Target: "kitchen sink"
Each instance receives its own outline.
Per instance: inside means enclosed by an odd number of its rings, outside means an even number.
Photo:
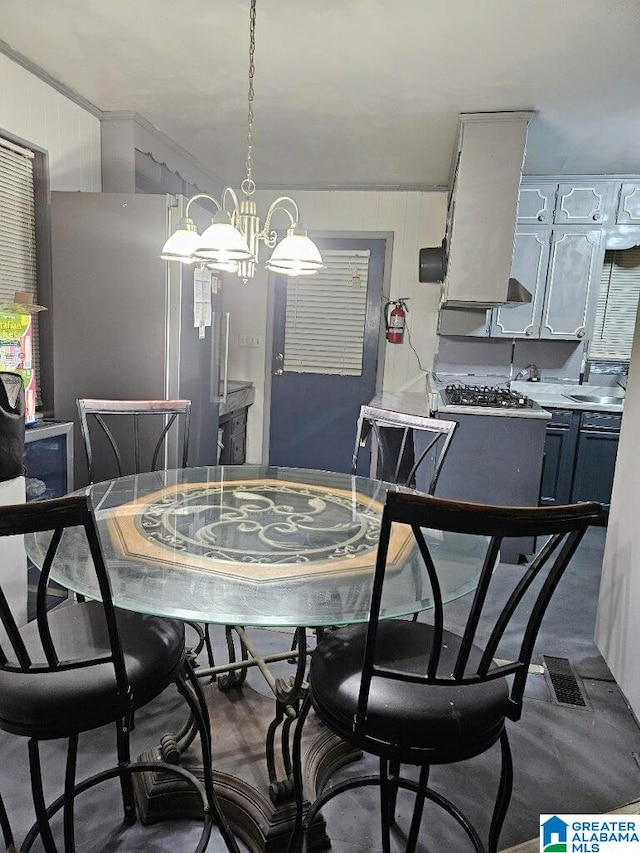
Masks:
[[[589,403],[599,405],[608,405],[623,404],[624,400],[624,395],[607,395],[585,394],[576,393],[578,394],[563,394],[567,398],[582,403]]]

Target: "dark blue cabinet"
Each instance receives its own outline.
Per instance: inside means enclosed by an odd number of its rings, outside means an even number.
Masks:
[[[540,505],[549,505],[592,500],[600,502],[607,511],[610,506],[621,422],[621,415],[616,413],[552,410],[552,418],[547,427],[540,495]]]
[[[577,444],[576,459],[571,497],[572,502],[595,500],[599,502],[608,510],[610,506],[621,422],[621,416],[617,414],[584,412],[581,415]]]
[[[569,503],[571,499],[571,491],[577,440],[578,425],[577,414],[569,410],[551,410],[552,417],[547,426],[546,430],[540,494],[540,505],[551,505]]]

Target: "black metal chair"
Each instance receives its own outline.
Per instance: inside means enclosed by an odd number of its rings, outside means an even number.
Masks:
[[[171,439],[175,460],[175,467],[184,468],[187,464],[189,449],[191,400],[114,400],[79,398],[77,402],[81,431],[87,462],[89,483],[95,482],[96,464],[95,444],[100,439],[103,446],[101,474],[101,480],[107,473],[112,477],[165,469],[165,455],[166,443]],[[213,650],[208,627],[192,622],[188,622],[198,638],[192,653],[197,656],[205,646],[209,663],[213,667]]]
[[[479,755],[500,741],[502,756],[501,776],[489,832],[488,851],[495,853],[511,794],[513,771],[505,721],[520,719],[524,688],[537,634],[549,600],[588,526],[600,519],[602,510],[596,502],[554,507],[510,508],[449,501],[429,496],[389,492],[384,509],[368,624],[348,626],[334,631],[318,644],[311,659],[308,693],[301,710],[294,739],[294,784],[297,795],[297,824],[288,851],[302,850],[303,786],[301,764],[301,740],[304,721],[312,705],[318,718],[335,734],[357,748],[380,758],[380,775],[347,780],[320,794],[308,811],[304,826],[311,825],[320,807],[347,789],[371,785],[380,785],[382,850],[390,851],[390,829],[395,819],[395,798],[399,788],[415,791],[415,805],[406,843],[408,853],[416,849],[425,798],[444,808],[460,825],[478,852],[486,850],[475,827],[452,802],[428,786],[430,766],[462,761]],[[430,585],[433,604],[430,623],[399,620],[379,621],[388,547],[393,524],[410,526]],[[430,551],[421,529],[441,531],[443,537],[458,537],[462,549],[465,534],[486,536],[487,547],[462,631],[448,630],[440,588],[437,551]],[[496,567],[503,537],[540,536],[541,548],[510,590]],[[420,766],[419,782],[409,781],[400,776],[400,764]],[[528,612],[518,636],[504,636],[507,628],[515,630],[514,613],[521,619],[522,607]],[[497,606],[498,617],[486,615]]]
[[[53,532],[37,588],[37,619],[23,627],[17,625],[4,594],[0,588],[0,618],[6,637],[0,645],[0,729],[27,738],[36,822],[26,837],[20,851],[29,851],[39,835],[46,853],[54,853],[57,849],[49,819],[63,808],[64,853],[74,853],[74,798],[104,780],[119,777],[126,825],[136,821],[132,774],[152,770],[178,775],[198,791],[202,799],[204,825],[196,851],[205,851],[215,821],[230,852],[239,850],[218,804],[212,782],[210,726],[204,697],[184,649],[184,627],[181,622],[118,610],[112,603],[108,574],[102,557],[95,521],[86,495],[69,497],[0,508],[0,536]],[[173,682],[187,702],[201,738],[204,782],[179,766],[160,762],[130,762],[129,725],[132,714],[157,696]],[[76,525],[84,528],[88,545],[87,571],[95,570],[102,601],[79,602],[60,609],[46,610],[47,585],[65,529]],[[77,783],[75,776],[79,734],[115,722],[117,765]],[[46,805],[40,764],[39,741],[66,738],[68,743],[63,796]],[[14,844],[4,804],[0,801],[0,822],[7,850]]]
[[[364,447],[371,436],[375,439],[375,451],[377,455],[374,468],[379,479],[408,486],[414,486],[416,472],[420,466],[429,464],[430,476],[421,490],[429,494],[433,494],[455,430],[458,422],[406,414],[363,404],[360,410],[357,426],[354,452],[352,458],[352,473],[356,473],[360,450]],[[413,439],[414,430],[425,434],[426,442],[416,460]]]
[[[176,424],[177,434],[175,438],[175,467],[186,467],[188,459],[191,406],[190,400],[115,400],[77,399],[81,430],[87,461],[89,483],[95,482],[95,437],[91,422],[95,421],[112,452],[117,472],[107,477],[101,471],[101,479],[156,470],[161,459],[160,469],[166,468],[162,457],[172,426]],[[182,418],[182,426],[178,423],[178,418]],[[130,429],[124,425],[131,421]]]

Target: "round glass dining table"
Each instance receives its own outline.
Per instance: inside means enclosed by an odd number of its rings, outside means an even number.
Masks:
[[[130,610],[198,622],[266,627],[310,627],[367,621],[381,519],[387,491],[405,488],[366,478],[324,471],[246,465],[180,469],[129,476],[88,486],[116,606]],[[429,586],[410,530],[399,525],[391,537],[381,618],[400,617],[431,607]],[[425,535],[442,581],[445,602],[474,589],[481,565],[479,537],[425,530]],[[80,530],[66,529],[50,576],[72,591],[91,598],[99,597],[88,549]],[[29,557],[41,566],[48,540],[40,534],[27,543]]]

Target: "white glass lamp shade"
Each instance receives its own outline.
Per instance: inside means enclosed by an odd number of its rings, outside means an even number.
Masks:
[[[316,273],[323,268],[322,258],[315,244],[304,232],[296,232],[293,228],[288,230],[288,235],[276,246],[269,260],[266,265],[269,270],[290,276],[311,275]]]
[[[188,218],[184,218],[180,222],[178,227],[165,243],[162,250],[160,257],[165,260],[176,260],[186,264],[195,263],[194,250],[201,240],[194,222]]]
[[[227,272],[231,273],[236,274],[238,270],[238,261],[230,261],[228,262],[211,262],[205,264],[206,268],[211,270],[218,271]]]
[[[221,211],[213,217],[211,225],[204,231],[194,252],[196,258],[226,265],[234,261],[252,259],[254,257],[247,243],[246,239],[240,231],[232,225],[229,215],[225,212]]]

